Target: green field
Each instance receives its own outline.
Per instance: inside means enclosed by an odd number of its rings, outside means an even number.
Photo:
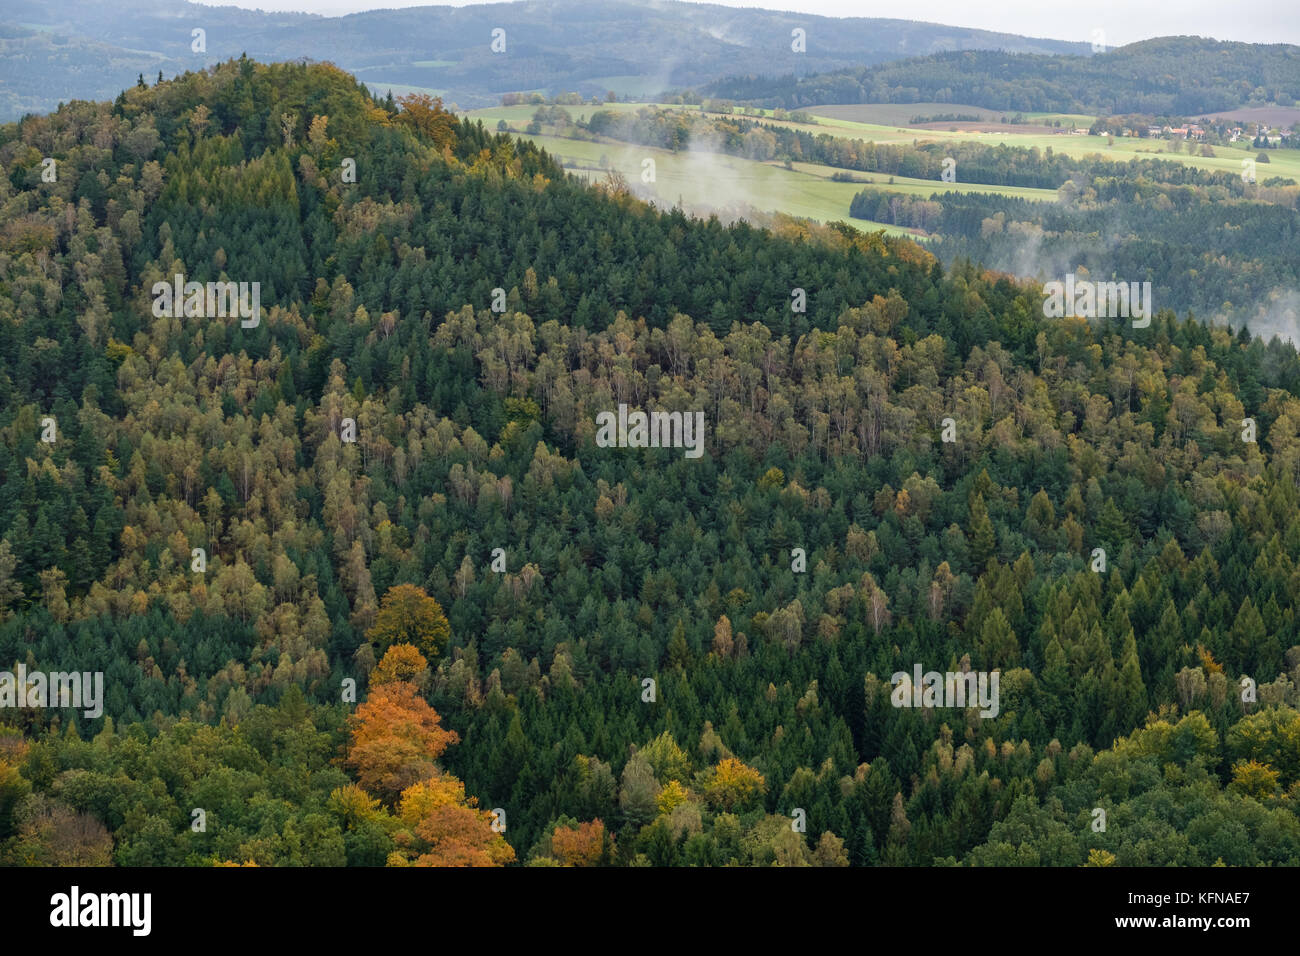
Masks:
[[[916,236],[913,230],[850,219],[848,211],[852,196],[864,186],[859,184],[835,183],[810,171],[828,169],[804,164],[807,169],[786,170],[781,165],[761,163],[720,154],[682,153],[617,143],[593,143],[543,135],[528,137],[563,163],[575,163],[582,168],[570,170],[595,182],[604,177],[603,159],[635,185],[642,185],[643,160],[654,159],[655,182],[643,185],[655,192],[659,206],[670,207],[680,204],[689,211],[730,210],[747,204],[764,211],[777,211],[822,222],[842,220],[866,231],[885,230],[888,234]]]
[[[1050,124],[1058,120],[1064,128],[1068,125],[1076,127],[1088,128],[1096,117],[1086,114],[1050,113],[1027,112],[1022,115],[1024,119],[1040,124]]]
[[[808,107],[807,111],[832,123],[841,122],[884,128],[912,128],[911,119],[916,116],[957,115],[978,117],[979,122],[1000,124],[1004,117],[1008,120],[1019,114],[1029,125],[1049,125],[1058,120],[1062,125],[1089,127],[1094,119],[1092,115],[1042,112],[1023,112],[1012,110],[997,110],[963,104],[925,102],[901,104],[860,104],[828,105]],[[970,124],[976,121],[956,121]]]
[[[891,184],[887,175],[854,172],[857,183],[831,182],[832,175],[842,170],[814,163],[794,163],[791,171],[778,162],[763,163],[719,154],[680,153],[610,141],[597,143],[546,135],[528,137],[563,161],[594,168],[583,173],[599,179],[602,156],[632,183],[640,183],[643,158],[654,157],[656,167],[655,189],[664,205],[676,205],[679,199],[685,208],[726,207],[743,201],[764,211],[777,211],[825,222],[845,220],[860,228],[883,229],[890,233],[916,236],[915,231],[863,220],[850,220],[848,213],[851,198],[861,189],[872,186],[921,197],[953,191],[998,193],[1031,200],[1056,201],[1055,190],[964,184],[898,177]],[[493,129],[504,118],[514,134],[521,135],[538,107],[521,105],[478,110],[465,114]],[[598,108],[632,113],[645,104],[609,103]],[[591,114],[598,107],[588,105],[566,107],[575,120]],[[818,125],[817,132],[832,130]]]
[[[584,167],[580,174],[599,179],[603,174],[602,159],[636,185],[641,182],[643,158],[655,159],[656,183],[650,184],[665,207],[680,204],[692,211],[749,204],[763,211],[778,211],[823,222],[842,220],[864,229],[883,229],[892,234],[916,235],[910,230],[848,218],[849,204],[854,194],[868,186],[921,197],[950,192],[993,193],[1031,200],[1056,201],[1056,190],[923,180],[854,171],[855,183],[833,182],[830,177],[841,170],[813,163],[795,163],[789,171],[779,162],[764,163],[720,154],[680,153],[612,141],[593,142],[541,135],[529,137],[564,162]],[[1214,158],[1170,152],[1165,141],[1117,137],[1111,145],[1105,136],[1004,132],[956,132],[890,127],[818,113],[817,133],[887,142],[964,141],[1048,149],[1073,157],[1097,155],[1119,161],[1143,157],[1173,160],[1198,167],[1240,173],[1242,159],[1255,157],[1258,150],[1216,145]],[[467,113],[493,130],[503,118],[513,133],[520,136],[537,109],[536,105],[485,108]],[[1256,176],[1261,181],[1271,176],[1288,176],[1300,182],[1300,150],[1269,150],[1270,163],[1257,165]],[[927,115],[935,112],[972,113],[979,108],[948,104],[884,104],[878,113],[860,113],[877,117]],[[565,107],[576,121],[599,109],[632,113],[648,104],[608,103]],[[1037,113],[1034,118],[1060,118],[1064,122],[1090,123],[1092,117]],[[808,125],[782,122],[775,124],[810,129]],[[878,104],[855,108],[875,112]],[[661,109],[696,109],[662,105]]]
[[[1170,152],[1168,143],[1157,140],[1116,137],[1112,147],[1106,137],[1064,135],[1012,136],[998,134],[978,137],[968,135],[962,138],[984,142],[1003,142],[1008,145],[1047,148],[1074,158],[1094,154],[1118,161],[1126,161],[1136,157],[1170,160],[1201,168],[1223,170],[1240,174],[1242,160],[1256,157],[1261,150],[1236,145],[1211,147],[1217,155],[1213,158]],[[1274,176],[1288,176],[1300,182],[1300,150],[1268,149],[1269,164],[1258,164],[1256,172],[1259,180]]]
[[[999,194],[1023,199],[1054,202],[1058,197],[1056,190],[968,183],[953,183],[876,173],[855,172],[851,175],[862,181],[854,184],[834,183],[838,186],[850,186],[853,192],[869,187],[926,198],[935,193],[945,194],[950,192]],[[827,179],[836,172],[845,172],[836,168],[818,164],[796,162],[792,164],[796,171]],[[774,162],[765,165],[781,165]]]
[[[878,142],[919,141],[964,141],[1048,149],[1075,158],[1094,154],[1120,162],[1137,157],[1154,158],[1177,161],[1196,167],[1241,173],[1241,160],[1255,157],[1260,151],[1241,144],[1212,147],[1216,154],[1214,158],[1173,151],[1167,141],[1116,136],[1112,145],[1106,136],[1034,133],[953,131],[890,128],[833,116],[823,116],[815,106],[812,110],[823,123],[817,131],[853,138],[870,138]],[[1257,166],[1257,179],[1262,180],[1271,176],[1288,176],[1300,182],[1300,150],[1279,150],[1269,149],[1270,164]],[[1084,115],[1054,114],[1025,114],[1025,118],[1068,120],[1084,127],[1091,124],[1093,117]],[[978,108],[948,105],[945,112],[966,113]],[[907,104],[908,108],[923,112],[922,107],[936,107],[940,104]],[[857,109],[875,110],[877,105],[868,105]],[[892,110],[900,107],[886,104]]]
[[[1094,154],[1119,161],[1142,157],[1172,160],[1196,167],[1241,173],[1241,160],[1255,157],[1259,151],[1247,145],[1213,146],[1216,156],[1212,158],[1172,152],[1171,144],[1162,140],[1116,137],[1112,146],[1106,136],[989,131],[985,132],[907,129],[851,120],[837,115],[825,115],[819,111],[836,108],[814,107],[809,109],[822,121],[817,131],[852,138],[867,138],[880,142],[919,141],[964,141],[1048,149],[1075,158]],[[1274,176],[1288,176],[1300,182],[1300,150],[1268,150],[1270,164],[1259,164],[1256,171],[1259,180]],[[980,109],[952,104],[870,104],[853,108],[862,111],[861,115],[884,117],[887,111],[913,111],[909,115],[923,114],[931,110],[936,112],[971,113]],[[1063,114],[1024,114],[1025,119],[1046,120],[1060,119],[1086,128],[1093,120],[1092,116]]]
[[[914,103],[898,104],[889,103],[885,104],[849,104],[808,107],[807,111],[830,118],[868,124],[887,126],[909,126],[912,116],[929,116],[941,114],[966,115],[976,116],[983,120],[996,122],[1004,113],[986,108],[947,103]]]

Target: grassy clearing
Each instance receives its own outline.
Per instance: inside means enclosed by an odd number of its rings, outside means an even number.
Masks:
[[[886,128],[828,116],[823,131],[853,138],[872,138],[879,142],[897,142],[904,138],[921,142],[976,142],[1048,150],[1075,158],[1095,155],[1121,162],[1137,158],[1152,158],[1180,162],[1194,167],[1240,173],[1242,160],[1255,157],[1260,151],[1245,144],[1212,147],[1216,155],[1208,157],[1173,151],[1170,143],[1163,140],[1115,137],[1112,145],[1108,137],[1070,134],[1025,134],[1005,132],[984,132],[932,130],[890,130]],[[1259,180],[1274,176],[1288,176],[1300,182],[1300,150],[1279,150],[1269,149],[1269,164],[1258,164],[1256,172]],[[1075,121],[1083,128],[1091,124],[1093,117],[1061,114],[1025,114],[1037,118],[1047,117]],[[951,112],[965,112],[965,108],[953,106]],[[880,137],[869,134],[880,131]]]
[[[1059,121],[1062,127],[1070,126],[1086,128],[1090,127],[1096,117],[1089,114],[1047,113],[1032,112],[1023,114],[1023,118],[1041,125],[1046,125]]]
[[[1149,158],[1175,161],[1199,168],[1229,171],[1240,174],[1242,160],[1256,157],[1260,151],[1247,145],[1213,146],[1215,157],[1208,157],[1170,152],[1168,143],[1158,140],[1116,137],[1112,146],[1104,136],[1041,136],[1005,137],[976,137],[980,142],[1004,142],[1008,145],[1047,148],[1072,157],[1079,157],[1094,154],[1117,161],[1126,161],[1136,158]],[[1268,149],[1270,163],[1257,165],[1257,179],[1262,180],[1271,176],[1290,176],[1300,182],[1300,150]]]
[[[1172,152],[1170,144],[1162,140],[1116,137],[1112,145],[1105,136],[1061,134],[932,130],[883,125],[827,114],[819,111],[847,109],[862,111],[860,115],[882,118],[888,115],[932,115],[936,112],[993,114],[997,112],[955,104],[871,104],[849,107],[812,107],[818,121],[816,126],[771,120],[771,111],[765,111],[765,122],[821,134],[886,143],[939,142],[975,142],[1051,150],[1075,158],[1096,155],[1122,162],[1139,156],[1176,161],[1200,168],[1240,173],[1242,159],[1254,158],[1259,151],[1244,145],[1214,146],[1214,158]],[[1257,178],[1262,180],[1271,176],[1291,177],[1300,182],[1300,150],[1269,150],[1270,163],[1257,165]],[[493,129],[501,118],[520,131],[530,120],[537,107],[519,106],[476,110],[468,115],[480,118]],[[566,107],[574,118],[588,116],[598,108],[631,113],[650,104],[612,103]],[[1025,114],[1025,118],[1037,121],[1059,119],[1063,122],[1086,128],[1094,117],[1080,114],[1039,114]],[[658,108],[694,110],[698,108],[655,104]]]
[[[988,123],[1000,123],[1018,115],[1027,122],[1042,125],[1060,121],[1061,125],[1089,126],[1095,117],[1089,114],[1073,114],[1053,112],[1026,112],[1014,110],[998,110],[964,104],[930,102],[903,104],[849,104],[816,106],[806,108],[815,115],[846,121],[896,127],[911,127],[911,118],[919,116],[956,115],[973,116]]]
[[[732,209],[747,204],[763,211],[777,211],[822,222],[843,221],[865,231],[885,230],[888,234],[916,236],[911,230],[849,218],[848,211],[852,196],[863,187],[859,184],[835,183],[810,171],[827,167],[787,170],[781,166],[715,154],[681,153],[617,143],[594,143],[541,135],[528,137],[563,163],[576,163],[580,168],[569,171],[596,182],[605,176],[602,160],[634,184],[641,184],[645,159],[654,159],[655,182],[644,185],[655,191],[658,204],[666,208],[680,204],[687,210]]]
[[[863,182],[852,184],[855,192],[869,187],[926,198],[936,193],[944,194],[952,192],[996,194],[1036,201],[1057,201],[1057,190],[968,183],[953,183],[876,173],[855,172],[851,174]],[[806,163],[793,163],[794,170],[829,179],[833,173],[844,171],[823,165]]]
[[[851,172],[858,182],[833,182],[830,177],[841,170],[813,163],[795,163],[788,171],[781,162],[759,162],[720,154],[680,153],[616,142],[592,142],[540,135],[529,137],[562,161],[584,167],[574,172],[598,181],[606,167],[616,169],[632,183],[642,182],[643,159],[654,158],[656,181],[651,185],[663,206],[681,205],[691,211],[735,208],[743,204],[765,211],[778,211],[823,222],[843,220],[861,229],[882,229],[891,234],[913,235],[910,230],[848,218],[851,197],[867,186],[925,198],[937,193],[966,192],[997,194],[1031,200],[1056,201],[1056,190],[915,179],[871,173]],[[1160,151],[1169,147],[1165,142],[1117,137],[1112,146],[1105,137],[1066,135],[980,134],[891,129],[841,118],[821,117],[815,132],[884,142],[971,141],[1048,149],[1076,158],[1095,154],[1118,161],[1144,157],[1174,160],[1198,167],[1240,173],[1242,159],[1255,157],[1258,150],[1216,146],[1214,158]],[[503,118],[513,133],[520,136],[536,110],[535,105],[481,109],[467,113],[493,130]],[[1270,163],[1257,165],[1257,180],[1286,175],[1300,182],[1300,150],[1269,150]],[[601,109],[632,113],[646,104],[611,103],[566,107],[575,120]],[[907,104],[907,108],[921,112],[937,104]],[[967,108],[944,104],[948,112],[962,112]]]
[[[910,125],[911,118],[916,116],[955,115],[975,116],[982,120],[997,122],[1003,116],[1008,116],[1012,113],[959,104],[932,103],[884,104],[843,104],[808,107],[809,112],[832,119],[867,124],[896,127]]]

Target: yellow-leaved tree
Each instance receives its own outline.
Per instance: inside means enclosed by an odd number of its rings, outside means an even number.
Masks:
[[[701,780],[703,793],[709,802],[727,812],[748,809],[766,789],[763,775],[753,768],[732,757],[723,759],[714,767],[704,773]]]
[[[450,627],[441,605],[421,588],[410,584],[399,584],[389,589],[385,594],[374,623],[367,633],[367,637],[376,647],[376,656],[382,656],[392,646],[398,644],[412,644],[427,660],[436,662],[442,655],[450,638]]]

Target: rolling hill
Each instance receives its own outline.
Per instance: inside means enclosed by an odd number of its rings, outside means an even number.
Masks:
[[[941,52],[904,61],[812,75],[788,74],[777,79],[770,70],[725,79],[703,87],[704,94],[749,104],[798,108],[820,104],[953,102],[1000,110],[1196,115],[1251,105],[1291,106],[1300,96],[1300,47],[1287,44],[1261,45],[1191,37],[1161,37],[1088,56],[986,51]]]
[[[824,17],[691,3],[572,0],[379,10],[341,17],[269,13],[162,0],[55,0],[37,5],[18,0],[0,2],[0,120],[51,109],[61,100],[110,98],[142,74],[152,79],[160,69],[169,76],[243,54],[264,60],[308,59],[335,63],[369,84],[436,91],[464,108],[493,105],[504,91],[651,94],[667,88],[701,85],[727,75],[770,71],[800,74],[862,66],[946,50],[994,49],[1040,53],[1085,52],[1087,45],[897,19]],[[792,53],[792,29],[806,32],[806,53]],[[505,30],[505,52],[496,54],[490,47],[495,29]],[[193,51],[192,30],[205,30],[205,52]]]
[[[1300,865],[1300,490],[1300,360],[1294,348],[1159,310],[1148,325],[1044,316],[1042,288],[965,263],[949,268],[911,241],[785,220],[768,230],[649,208],[613,184],[588,188],[535,146],[414,100],[393,109],[336,67],[239,60],[0,129],[0,668],[103,677],[95,707],[9,706],[0,729],[0,865],[523,866]],[[623,404],[705,421],[701,450],[601,443],[599,420]],[[199,283],[261,283],[259,322],[199,307],[166,315],[149,302],[179,272]],[[898,678],[923,671],[980,686],[981,700],[898,697]]]

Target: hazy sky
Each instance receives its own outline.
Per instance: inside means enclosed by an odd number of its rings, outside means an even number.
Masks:
[[[1115,46],[1151,37],[1175,34],[1209,36],[1217,39],[1300,44],[1300,0],[1089,0],[1085,3],[1068,0],[935,0],[903,5],[882,0],[714,0],[724,5],[797,11],[832,16],[887,17],[918,20],[1041,37],[1092,42],[1094,29],[1104,30],[1106,45]],[[459,0],[453,3],[418,0],[243,0],[235,3],[206,0],[215,5],[230,5],[268,10],[290,10],[331,15],[374,9],[438,5],[467,6]]]

